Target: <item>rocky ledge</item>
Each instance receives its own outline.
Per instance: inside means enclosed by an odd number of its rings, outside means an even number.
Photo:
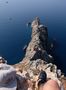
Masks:
[[[58,83],[61,89],[61,90],[65,90],[64,89],[66,90],[66,83],[66,79],[60,69],[57,69],[57,66],[54,64],[53,63],[54,59],[53,58],[50,54],[49,55],[47,51],[48,45],[48,34],[47,27],[45,25],[41,24],[40,19],[37,17],[36,17],[31,24],[32,31],[31,40],[26,50],[26,53],[24,59],[19,63],[12,66],[15,68],[16,72],[17,88],[16,90],[39,90],[39,87],[37,83],[38,83],[39,77],[41,71],[45,71],[47,75],[47,80],[50,79],[56,80]],[[1,61],[0,59],[1,63],[3,63],[2,60]]]

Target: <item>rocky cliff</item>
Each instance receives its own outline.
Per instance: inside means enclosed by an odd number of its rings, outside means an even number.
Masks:
[[[39,77],[41,71],[45,71],[47,75],[47,80],[50,79],[56,80],[61,88],[61,90],[65,89],[66,90],[66,80],[60,69],[57,69],[57,66],[54,64],[53,63],[54,59],[53,58],[50,54],[49,55],[47,51],[48,45],[48,34],[47,27],[45,25],[41,24],[40,20],[37,16],[32,22],[31,25],[32,31],[31,40],[26,50],[26,53],[24,59],[19,63],[12,66],[16,69],[17,88],[17,90],[39,90],[39,87],[37,83],[38,83]],[[3,63],[2,60],[1,63]]]
[[[39,18],[37,17],[36,17],[31,24],[32,31],[31,40],[26,50],[26,53],[24,59],[18,64],[14,65],[14,66],[17,70],[17,74],[18,72],[18,71],[22,73],[21,75],[23,75],[27,78],[30,79],[31,82],[35,82],[35,85],[38,79],[39,73],[40,75],[41,70],[45,71],[47,74],[47,79],[49,79],[49,78],[57,81],[59,85],[60,86],[64,86],[65,89],[65,78],[60,69],[57,69],[57,66],[54,64],[53,63],[54,59],[53,58],[50,54],[47,53],[48,43],[48,31],[46,26],[42,24],[41,23]],[[36,90],[35,88],[39,87],[37,85],[34,89],[33,87],[33,90],[35,89]]]

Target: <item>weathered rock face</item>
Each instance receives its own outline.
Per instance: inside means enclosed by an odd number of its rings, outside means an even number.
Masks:
[[[52,60],[54,59],[48,55],[46,50],[47,48],[48,36],[47,27],[43,25],[40,23],[40,19],[38,18],[36,18],[32,23],[31,25],[32,29],[32,37],[31,41],[28,46],[26,52],[25,58],[29,58],[30,60],[34,60],[41,59],[47,62],[54,62]]]
[[[41,24],[40,20],[41,19],[37,18],[32,22],[31,26],[32,30],[32,34],[31,36],[32,38],[26,50],[26,53],[24,58],[23,61],[18,64],[14,65],[14,66],[17,70],[17,74],[23,77],[24,76],[26,78],[28,78],[26,79],[31,81],[29,81],[31,83],[28,83],[28,81],[27,82],[29,87],[27,88],[29,89],[23,89],[23,85],[21,88],[22,89],[18,88],[18,90],[23,90],[21,89],[26,90],[37,90],[38,86],[36,85],[39,75],[41,71],[42,70],[46,72],[47,74],[47,79],[49,79],[49,78],[57,81],[60,87],[61,87],[63,83],[61,82],[61,78],[64,78],[64,76],[61,71],[62,70],[58,70],[56,65],[52,64],[52,63],[54,60],[52,56],[47,53],[47,48],[48,38],[48,34],[47,27]],[[21,80],[21,79],[19,80],[19,76],[18,79],[20,83],[23,84],[23,82],[20,82]],[[20,87],[20,84],[17,86]],[[20,72],[22,73],[18,73],[18,71]]]
[[[64,87],[66,90],[65,82],[66,84],[66,80],[63,78],[65,78],[60,69],[57,69],[57,66],[51,63],[54,61],[54,60],[52,56],[47,53],[47,49],[48,35],[47,27],[41,24],[40,20],[38,17],[32,22],[31,26],[32,30],[32,34],[31,36],[32,38],[26,50],[26,53],[24,59],[19,63],[12,66],[16,69],[17,88],[17,90],[39,90],[38,81],[40,72],[43,71],[45,71],[47,75],[47,80],[50,79],[56,80],[61,88],[62,85],[63,86],[61,90],[63,90]]]

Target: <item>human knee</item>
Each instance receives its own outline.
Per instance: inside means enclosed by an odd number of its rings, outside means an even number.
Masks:
[[[55,80],[50,80],[46,82],[43,87],[43,90],[60,90],[60,88],[58,84]]]

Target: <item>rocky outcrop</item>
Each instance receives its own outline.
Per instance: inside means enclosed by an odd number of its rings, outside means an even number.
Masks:
[[[40,20],[37,16],[34,21],[33,19],[33,21],[31,25],[32,31],[31,40],[26,50],[26,53],[24,59],[18,64],[17,64],[13,66],[17,69],[17,73],[18,71],[22,73],[19,75],[23,76],[22,75],[31,81],[32,85],[32,88],[34,88],[30,90],[37,90],[37,87],[39,86],[36,85],[39,75],[41,71],[42,70],[46,72],[47,74],[47,79],[49,79],[49,78],[57,81],[60,87],[64,85],[63,84],[61,81],[62,78],[64,78],[64,76],[59,68],[58,70],[57,67],[57,66],[53,64],[54,59],[53,58],[50,54],[47,53],[48,43],[48,34],[47,27],[41,24]]]
[[[32,35],[31,36],[32,38],[28,46],[26,51],[25,58],[23,59],[27,58],[31,61],[32,60],[42,59],[43,60],[49,63],[49,62],[53,62],[53,57],[49,55],[48,55],[46,50],[47,50],[48,36],[48,34],[47,27],[41,24],[40,25],[40,21],[39,18],[37,18],[32,22],[31,26],[32,30]]]
[[[41,24],[40,19],[37,17],[36,17],[31,24],[32,31],[31,40],[26,50],[26,53],[24,59],[19,63],[12,66],[16,69],[16,74],[17,86],[17,90],[39,90],[38,82],[40,73],[41,71],[45,71],[47,75],[47,80],[51,79],[56,80],[61,88],[61,90],[66,89],[66,85],[65,87],[66,83],[65,85],[66,81],[65,78],[60,69],[57,69],[57,66],[54,64],[53,63],[54,59],[53,58],[50,54],[47,53],[48,43],[48,34],[47,27]],[[2,61],[1,59],[1,63],[3,63]]]

